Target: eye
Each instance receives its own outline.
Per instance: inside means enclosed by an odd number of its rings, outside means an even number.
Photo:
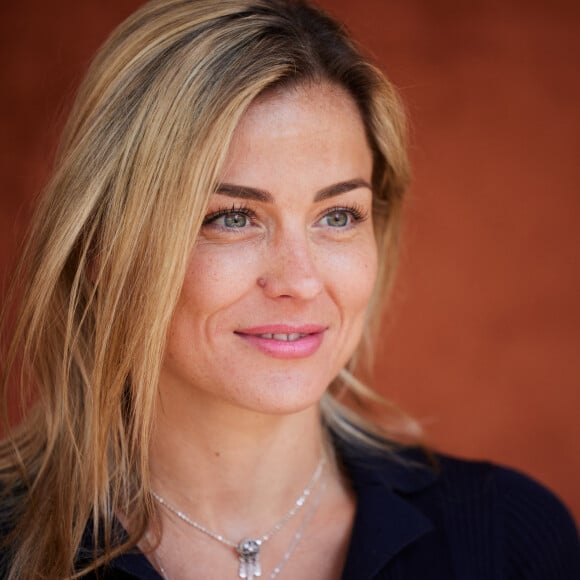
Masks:
[[[344,227],[348,225],[351,217],[347,211],[341,210],[335,210],[325,216],[326,224],[332,227]]]
[[[238,230],[243,229],[250,225],[254,216],[252,211],[246,208],[224,208],[207,215],[202,224],[207,227],[211,227],[224,230]]]
[[[353,206],[351,207],[335,207],[331,208],[325,212],[320,221],[322,225],[338,229],[346,229],[354,225],[358,222],[362,222],[367,218],[368,214],[364,208],[357,206]]]
[[[232,228],[241,228],[245,227],[248,221],[247,216],[242,213],[238,212],[225,214],[223,217],[223,223],[225,227]]]

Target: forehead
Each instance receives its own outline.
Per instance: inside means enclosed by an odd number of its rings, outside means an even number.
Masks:
[[[236,132],[252,130],[256,132],[261,129],[265,132],[269,130],[291,130],[291,125],[299,123],[297,129],[309,124],[313,128],[328,129],[336,123],[336,116],[340,116],[348,128],[357,132],[365,127],[359,110],[351,95],[344,89],[337,85],[325,82],[303,84],[286,88],[278,88],[267,91],[255,99],[242,117]]]
[[[222,180],[238,182],[282,177],[291,182],[300,181],[300,177],[307,177],[319,187],[326,187],[325,179],[336,181],[357,178],[369,178],[372,168],[372,156],[363,121],[357,106],[351,96],[342,88],[329,84],[311,84],[287,89],[267,92],[252,103],[241,119],[229,149],[223,173]]]

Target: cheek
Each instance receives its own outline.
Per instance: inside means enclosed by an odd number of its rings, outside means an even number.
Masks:
[[[326,263],[327,279],[332,279],[332,286],[336,301],[344,307],[349,309],[349,313],[353,315],[365,313],[364,312],[373,292],[377,275],[377,251],[373,239],[367,243],[360,244],[340,252],[334,252],[326,256],[325,263]]]
[[[257,260],[252,251],[244,251],[237,245],[219,247],[202,245],[196,248],[189,262],[180,299],[180,305],[203,319],[235,302],[243,294],[256,283],[258,275],[255,271]]]

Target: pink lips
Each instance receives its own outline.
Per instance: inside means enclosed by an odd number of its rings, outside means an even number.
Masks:
[[[265,354],[278,358],[303,358],[313,355],[321,345],[327,327],[312,324],[296,326],[282,324],[268,325],[238,330],[234,333]]]

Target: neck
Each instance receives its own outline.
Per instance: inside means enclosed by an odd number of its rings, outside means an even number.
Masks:
[[[181,511],[210,529],[233,538],[262,533],[278,518],[287,512],[308,484],[321,457],[324,438],[317,407],[312,407],[294,414],[277,416],[265,415],[219,404],[173,405],[164,401],[157,416],[156,427],[151,449],[151,472],[153,489]]]

